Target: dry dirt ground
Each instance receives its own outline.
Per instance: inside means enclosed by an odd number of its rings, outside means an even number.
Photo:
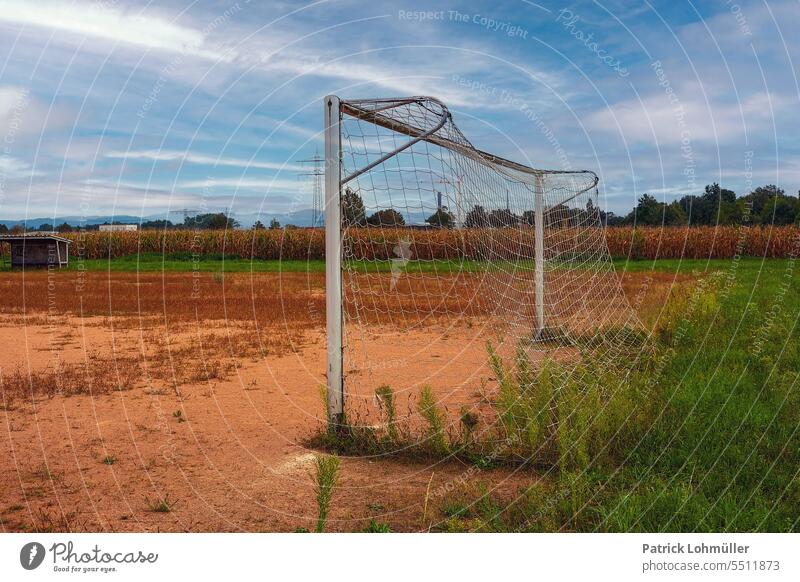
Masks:
[[[318,274],[240,274],[221,277],[210,274],[55,273],[0,273],[0,529],[6,531],[291,531],[301,527],[312,529],[317,514],[311,473],[315,452],[306,445],[322,427],[323,405],[319,387],[325,383],[324,282]],[[522,488],[545,476],[528,469],[479,470],[456,461],[429,462],[387,458],[344,458],[327,531],[360,531],[371,519],[389,524],[393,531],[427,530],[445,518],[439,509],[446,496],[472,493],[479,482],[500,496],[511,498]],[[355,382],[350,404],[365,418],[375,413],[372,390],[385,379],[401,378],[409,386],[432,380],[439,399],[448,410],[487,405],[493,386],[485,365],[484,325],[479,318],[454,325],[440,318],[400,334],[374,327],[371,352],[380,356],[373,379]],[[647,323],[676,281],[674,276],[644,274],[625,278],[623,289]],[[401,415],[414,412],[414,390],[399,390],[397,407]]]

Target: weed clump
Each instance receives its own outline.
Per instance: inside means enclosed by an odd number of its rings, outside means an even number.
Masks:
[[[394,393],[389,385],[381,385],[375,392],[377,403],[386,416],[386,422],[389,439],[396,442],[398,436],[397,432],[397,428],[395,424],[396,415]]]
[[[172,511],[177,504],[177,500],[170,497],[168,493],[162,497],[158,497],[152,500],[148,498],[145,499],[148,510],[157,513],[168,513]]]
[[[363,533],[392,533],[389,525],[385,523],[381,522],[376,522],[373,518],[367,526],[363,531]]]
[[[446,454],[449,449],[448,439],[445,430],[445,415],[440,409],[430,386],[424,385],[421,390],[418,411],[427,424],[427,439],[433,451],[439,454]]]

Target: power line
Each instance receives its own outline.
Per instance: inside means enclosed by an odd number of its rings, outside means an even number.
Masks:
[[[319,154],[317,149],[313,157],[296,161],[301,164],[312,164],[310,171],[298,173],[298,177],[311,177],[312,183],[312,226],[317,226],[318,222],[322,215],[323,197],[324,159]]]

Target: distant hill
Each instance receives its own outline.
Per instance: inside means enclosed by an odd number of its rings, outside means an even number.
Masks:
[[[72,216],[49,217],[22,219],[1,219],[0,223],[10,228],[17,225],[22,225],[31,230],[37,229],[43,224],[50,224],[57,226],[66,222],[73,226],[77,226],[81,224],[90,225],[95,225],[109,223],[113,221],[125,223],[136,224],[140,223],[140,218],[135,216],[127,215],[118,215],[114,216],[92,216],[88,217]],[[148,217],[143,220],[148,220]]]
[[[147,215],[148,216],[119,215],[75,216],[71,215],[54,217],[42,217],[23,219],[0,219],[0,223],[9,228],[19,225],[23,226],[28,230],[36,230],[43,224],[49,224],[57,226],[65,222],[74,227],[82,224],[88,226],[115,222],[129,224],[139,224],[143,222],[165,219],[163,214]],[[282,225],[291,224],[298,226],[311,226],[313,221],[313,211],[309,208],[292,213],[277,214],[267,213],[256,213],[240,214],[234,213],[233,217],[240,223],[242,228],[251,228],[258,219],[267,227],[274,216]],[[183,217],[179,215],[174,215],[170,218],[175,224],[183,223]],[[321,225],[324,219],[321,215],[318,221]]]
[[[28,230],[36,230],[43,224],[50,224],[57,226],[66,222],[72,226],[85,225],[96,225],[115,222],[130,224],[139,224],[146,221],[163,220],[164,214],[158,214],[141,217],[131,215],[97,216],[69,216],[30,218],[25,220],[19,219],[0,219],[0,224],[4,224],[9,229],[17,225],[22,225]],[[242,228],[251,228],[259,219],[266,227],[274,217],[283,226],[290,224],[303,227],[313,226],[315,212],[311,209],[302,209],[297,211],[288,213],[233,213],[233,217],[239,222]],[[407,212],[403,214],[408,224],[423,224],[425,219],[431,213]],[[324,226],[324,214],[317,212],[317,226]],[[176,223],[182,223],[183,217],[177,214],[171,220]]]

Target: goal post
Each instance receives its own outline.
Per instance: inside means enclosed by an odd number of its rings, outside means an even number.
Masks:
[[[342,291],[342,243],[341,220],[341,192],[340,103],[338,97],[332,95],[325,98],[324,109],[324,147],[325,169],[324,195],[326,278],[327,387],[326,393],[328,420],[334,427],[343,421],[344,407]]]
[[[539,337],[544,333],[545,327],[544,300],[544,207],[543,178],[541,174],[536,174],[534,178],[534,211],[535,243],[535,256],[534,260],[535,272],[535,293],[536,333]]]
[[[346,396],[366,399],[381,385],[409,391],[426,385],[455,391],[479,380],[487,343],[532,354],[559,351],[607,328],[623,328],[635,320],[615,276],[605,240],[598,204],[598,176],[590,171],[537,169],[476,148],[461,132],[445,104],[431,96],[348,100],[325,96],[325,216],[327,363],[327,401],[329,421],[335,425],[343,422]]]

